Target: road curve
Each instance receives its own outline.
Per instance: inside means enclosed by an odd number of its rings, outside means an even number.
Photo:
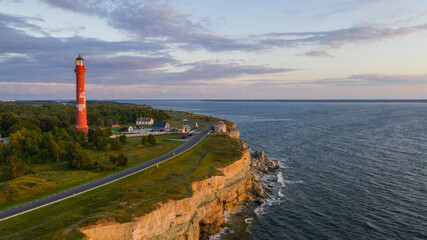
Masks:
[[[211,132],[211,125],[207,124],[208,127],[204,130],[173,150],[163,155],[151,160],[113,174],[73,188],[61,192],[56,194],[52,195],[26,203],[1,211],[0,212],[0,221],[2,221],[43,207],[61,201],[106,185],[132,175],[170,159],[185,152],[195,146]],[[199,122],[199,124],[206,124],[206,123]]]

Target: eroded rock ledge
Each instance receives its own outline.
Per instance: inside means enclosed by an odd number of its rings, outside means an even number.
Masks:
[[[263,180],[262,177],[266,174],[272,173],[275,169],[281,168],[277,160],[270,157],[263,152],[265,151],[260,152],[256,151],[251,153],[251,166],[252,188],[247,190],[250,196],[246,202],[259,204],[263,203],[263,199],[270,197],[271,189],[268,184],[268,181]]]
[[[267,184],[261,180],[262,175],[270,172],[279,167],[277,160],[272,159],[262,152],[255,152],[251,154],[248,149],[245,149],[242,158],[223,168],[217,169],[223,174],[219,176],[213,176],[209,178],[192,184],[193,193],[192,197],[179,200],[170,200],[160,204],[159,208],[139,218],[127,223],[120,223],[110,220],[103,220],[80,229],[87,237],[87,239],[159,239],[176,239],[185,240],[206,239],[210,236],[218,232],[225,224],[223,213],[237,208],[240,202],[245,201],[248,203],[262,203],[262,199],[269,196],[270,190]]]

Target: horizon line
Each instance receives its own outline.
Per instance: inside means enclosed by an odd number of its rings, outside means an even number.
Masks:
[[[376,103],[374,102],[385,103],[403,102],[412,103],[427,103],[427,99],[387,99],[382,99],[88,99],[87,102],[99,102],[106,101],[104,102],[113,101],[150,101],[199,101],[236,102],[369,102]],[[45,101],[50,102],[72,102],[76,99],[35,99],[31,100],[11,99],[2,99],[1,102],[41,102]]]

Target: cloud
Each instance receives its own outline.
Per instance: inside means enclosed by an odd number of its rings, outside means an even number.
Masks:
[[[124,31],[130,36],[140,40],[153,39],[171,44],[176,44],[186,50],[192,50],[205,49],[211,51],[232,51],[237,50],[250,51],[263,49],[263,47],[251,42],[241,39],[234,39],[209,33],[208,28],[200,23],[196,23],[191,20],[192,15],[177,11],[170,0],[137,0],[121,1],[115,0],[101,1],[91,0],[85,1],[65,0],[61,1],[47,0],[42,0],[52,6],[61,8],[70,11],[95,16],[105,20],[109,25],[116,29]]]
[[[45,83],[27,83],[5,82],[0,82],[0,100],[30,99],[71,99],[75,94],[75,84],[67,84]]]
[[[396,85],[412,85],[427,84],[427,74],[423,75],[414,75],[396,74],[392,75],[386,74],[363,74],[359,75],[353,75],[348,77],[340,78],[329,78],[321,79],[311,82],[311,84],[322,84],[344,86],[342,85],[349,86],[373,86]]]
[[[46,35],[46,34],[42,29],[42,28],[36,25],[28,23],[28,21],[32,21],[43,22],[42,18],[33,17],[19,16],[14,16],[6,14],[4,14],[0,12],[0,25],[7,26],[8,26],[12,28],[17,28],[35,32],[40,33],[44,35]]]
[[[88,64],[92,66],[92,69],[100,74],[105,70],[113,69],[126,70],[134,70],[155,69],[178,63],[178,61],[174,59],[165,51],[166,47],[160,43],[145,41],[131,41],[109,42],[97,39],[83,38],[78,36],[67,38],[56,38],[48,36],[38,37],[27,34],[24,29],[38,29],[35,25],[28,23],[28,19],[0,13],[0,60],[2,64],[2,68],[0,68],[0,82],[64,82],[69,81],[76,55],[80,53],[86,58]],[[133,56],[125,55],[130,52]],[[19,25],[19,29],[13,27]]]
[[[359,86],[363,86],[367,87],[372,86],[378,87],[379,86],[403,86],[418,85],[427,84],[427,74],[421,75],[397,74],[384,74],[379,73],[375,74],[368,74],[352,75],[347,77],[335,78],[325,78],[314,80],[289,81],[271,80],[253,80],[245,81],[250,83],[249,86],[254,87],[260,87],[273,86],[280,87],[294,85],[298,85],[302,86],[307,85],[343,86],[354,87]]]
[[[38,37],[29,35],[22,31],[9,26],[18,24],[27,28],[33,28],[33,25],[20,18],[0,13],[0,59],[2,66],[0,70],[0,82],[45,83],[74,83],[74,59],[78,53],[82,53],[88,68],[87,81],[93,84],[116,85],[136,85],[140,84],[157,85],[168,85],[175,86],[196,84],[201,85],[217,80],[242,76],[281,73],[295,70],[288,68],[275,68],[259,65],[248,65],[233,63],[223,63],[204,61],[183,64],[169,55],[165,45],[154,42],[144,41],[132,41],[110,42],[97,39],[82,38],[77,36],[69,38],[56,38],[48,36]],[[169,66],[174,66],[183,70],[171,72],[164,69]],[[219,47],[212,43],[212,48]]]
[[[177,11],[171,1],[165,0],[132,0],[126,1],[112,0],[104,1],[90,0],[84,1],[66,0],[60,1],[42,0],[52,6],[61,8],[70,11],[98,17],[105,20],[110,26],[123,31],[140,40],[154,39],[165,43],[174,44],[187,50],[203,49],[214,52],[225,51],[257,51],[269,49],[273,47],[296,47],[304,45],[319,45],[337,48],[346,44],[378,41],[406,35],[419,31],[427,29],[427,25],[423,25],[395,28],[385,25],[366,25],[321,32],[277,32],[264,34],[250,35],[238,38],[233,38],[213,34],[208,31],[209,28],[200,23],[196,23],[192,20],[195,16]],[[360,0],[355,2],[348,3],[339,7],[339,12],[383,0]]]
[[[303,45],[318,45],[336,48],[339,48],[347,44],[354,44],[366,42],[371,42],[384,40],[394,38],[411,34],[418,31],[423,31],[427,30],[427,24],[419,25],[408,27],[393,28],[385,25],[374,25],[362,26],[329,31],[315,32],[299,32],[273,33],[265,34],[264,38],[261,42],[264,46],[285,47],[297,47]]]
[[[2,36],[0,39],[0,53],[23,53],[28,54],[52,52],[56,52],[56,51],[73,53],[74,56],[76,52],[82,51],[88,54],[101,54],[127,51],[140,52],[152,52],[166,49],[166,46],[162,43],[158,41],[131,41],[109,42],[97,39],[89,38],[83,38],[78,36],[66,38],[55,38],[47,35],[42,37],[33,36],[26,33],[25,29],[40,29],[37,25],[28,23],[29,18],[23,18],[6,14],[0,12],[0,35]]]
[[[99,70],[106,70],[106,71],[110,70],[115,71],[132,70],[136,70],[141,71],[139,70],[154,69],[164,67],[170,64],[175,64],[180,62],[171,58],[165,57],[151,57],[129,56],[106,57],[104,56],[96,56],[88,61],[87,64],[92,68]]]
[[[314,51],[310,51],[303,54],[303,55],[311,57],[333,57],[326,52],[327,51],[321,50],[312,50]]]
[[[103,1],[93,0],[78,1],[72,0],[63,0],[59,1],[53,0],[42,0],[50,5],[74,12],[97,16],[107,21],[112,26],[117,29],[126,30],[135,34],[142,38],[153,37],[163,37],[180,38],[194,32],[199,31],[204,27],[190,20],[191,15],[182,13],[176,10],[170,1],[166,0],[130,0],[126,1],[118,0],[107,0]]]
[[[333,10],[320,14],[315,17],[315,19],[340,13],[345,13],[345,12],[357,10],[365,6],[366,6],[380,2],[385,1],[383,0],[350,0],[352,1],[342,2],[334,2],[332,6],[331,4],[328,8]]]
[[[75,57],[80,53],[85,58],[88,71],[86,75],[88,83],[109,88],[119,86],[127,89],[131,86],[163,86],[168,87],[205,86],[214,87],[222,81],[247,76],[259,76],[273,74],[282,74],[297,69],[287,68],[276,68],[263,65],[252,65],[243,63],[200,61],[182,63],[171,54],[177,47],[188,51],[203,49],[213,52],[242,51],[255,52],[275,48],[317,47],[321,49],[338,48],[348,44],[355,44],[378,41],[409,35],[427,29],[427,24],[402,27],[372,24],[328,31],[310,32],[277,32],[249,35],[233,38],[210,33],[207,27],[200,23],[194,23],[192,15],[177,11],[170,1],[165,0],[129,1],[120,1],[116,0],[100,1],[91,0],[85,1],[66,0],[62,1],[44,0],[49,5],[77,13],[93,16],[103,19],[111,26],[131,36],[128,41],[106,41],[99,39],[76,36],[70,37],[52,37],[36,24],[44,19],[10,15],[0,12],[0,82],[7,83],[40,84],[50,83],[73,84],[75,76],[73,70]],[[252,86],[270,86],[313,84],[336,85],[346,85],[401,84],[404,80],[411,84],[423,83],[424,79],[406,75],[380,77],[374,74],[356,75],[345,78],[334,78],[297,82],[285,82],[276,80],[252,82]],[[315,50],[304,53],[305,56],[318,57],[331,57],[325,50]],[[37,85],[37,91],[42,91],[42,85]],[[171,71],[170,65],[179,70]]]
[[[136,57],[121,56],[117,57],[97,57],[87,60],[85,64],[88,69],[86,76],[87,82],[92,84],[115,85],[136,85],[140,84],[153,85],[174,86],[198,84],[207,84],[210,82],[227,78],[232,78],[249,75],[257,75],[281,73],[292,71],[295,69],[285,68],[273,68],[265,66],[251,65],[243,65],[235,63],[199,62],[180,64],[175,60],[161,57],[156,58],[152,57]],[[1,58],[0,55],[0,60],[3,67],[0,70],[0,82],[22,82],[29,83],[33,82],[48,83],[54,82],[59,83],[74,83],[73,61],[73,57],[65,61],[60,57],[46,56],[46,62],[51,62],[58,61],[57,65],[49,65],[38,62],[25,55],[20,54]],[[184,70],[171,72],[159,68],[172,63]]]
[[[202,62],[197,62],[177,65],[178,67],[185,68],[185,70],[181,71],[170,72],[162,70],[155,70],[137,71],[133,72],[129,71],[121,71],[116,69],[108,74],[108,77],[103,75],[93,76],[87,81],[92,81],[92,83],[101,83],[105,85],[117,85],[120,78],[120,84],[125,85],[136,85],[141,84],[145,85],[168,86],[188,86],[213,85],[218,84],[218,81],[222,79],[227,79],[245,76],[251,76],[269,74],[283,73],[296,70],[295,69],[285,68],[273,68],[264,66],[246,65],[242,65],[234,63],[217,63],[204,61]]]

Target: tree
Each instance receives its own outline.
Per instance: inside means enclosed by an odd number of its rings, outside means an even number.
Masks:
[[[39,150],[42,140],[41,134],[34,130],[28,130],[24,128],[10,135],[9,142],[9,147],[18,153],[17,155],[22,159],[27,162],[33,161],[33,157],[38,154]]]
[[[65,147],[65,150],[62,156],[64,160],[68,162],[71,168],[71,166],[73,161],[76,157],[76,153],[77,147],[75,143],[72,143],[68,142]]]
[[[74,135],[73,137],[75,141],[81,145],[82,146],[86,145],[87,143],[87,139],[84,131],[78,130],[80,131],[75,131],[73,128]]]
[[[55,127],[53,131],[55,133],[53,134],[56,140],[57,141],[62,140],[67,142],[71,142],[73,139],[66,130],[67,129],[61,128],[59,128]]]
[[[146,145],[148,142],[147,136],[143,136],[141,140],[141,144]]]
[[[40,119],[40,127],[43,132],[45,132],[53,130],[55,126],[59,126],[60,125],[59,122],[60,122],[58,118],[55,116],[46,116]]]
[[[100,136],[99,136],[97,137],[96,138],[96,139],[94,143],[97,150],[104,150],[106,145],[106,141],[103,140],[105,139]]]
[[[12,156],[7,156],[4,160],[2,168],[3,168],[3,175],[6,180],[14,179],[14,178],[25,175],[27,168],[27,167],[18,156],[14,155],[10,155]]]
[[[148,136],[148,143],[153,144],[157,143],[156,142],[156,140],[154,136],[155,135],[150,134]]]
[[[91,165],[92,167],[92,162],[86,151],[82,150],[83,149],[78,149],[76,154],[76,158],[72,161],[71,166],[72,168],[81,169],[88,169]]]
[[[14,125],[22,122],[22,119],[17,115],[12,112],[8,112],[2,115],[1,129],[5,131],[7,137],[10,133],[13,133],[8,129],[10,128]]]
[[[5,155],[5,149],[4,144],[0,142],[0,163],[2,163],[4,159]]]
[[[116,138],[112,140],[111,143],[111,150],[116,151],[121,149],[122,148],[122,144],[120,140],[121,139]]]
[[[61,151],[60,145],[59,147],[58,144],[55,140],[53,136],[49,131],[48,133],[44,133],[42,136],[41,147],[43,150],[41,151],[46,150],[48,153],[48,160],[55,162],[55,161],[58,162],[59,160],[59,155],[63,152],[59,152]],[[47,161],[43,161],[41,162],[45,162]],[[39,160],[41,160],[40,157]]]
[[[127,137],[125,135],[121,135],[119,138],[119,139],[123,145],[124,144],[125,144],[127,140]]]
[[[106,130],[99,128],[101,127],[97,127],[93,130],[94,129],[89,129],[88,134],[88,141],[94,145],[98,150],[104,150],[108,142],[108,140],[111,135],[111,130]]]
[[[74,143],[68,145],[64,154],[64,158],[68,161],[71,168],[80,169],[88,169],[91,165],[92,167],[92,161],[91,159],[86,152],[82,149],[78,143]]]
[[[48,151],[49,150],[43,149],[42,150],[38,152],[38,154],[33,157],[32,162],[35,163],[46,163],[50,161],[51,159],[51,157]]]
[[[128,163],[128,159],[123,153],[119,153],[119,155],[117,156],[110,155],[109,158],[111,163],[115,164],[117,166],[126,166]]]
[[[57,162],[59,162],[61,157],[65,150],[64,148],[65,144],[64,141],[59,141],[55,146],[54,150],[53,157],[52,159]]]

